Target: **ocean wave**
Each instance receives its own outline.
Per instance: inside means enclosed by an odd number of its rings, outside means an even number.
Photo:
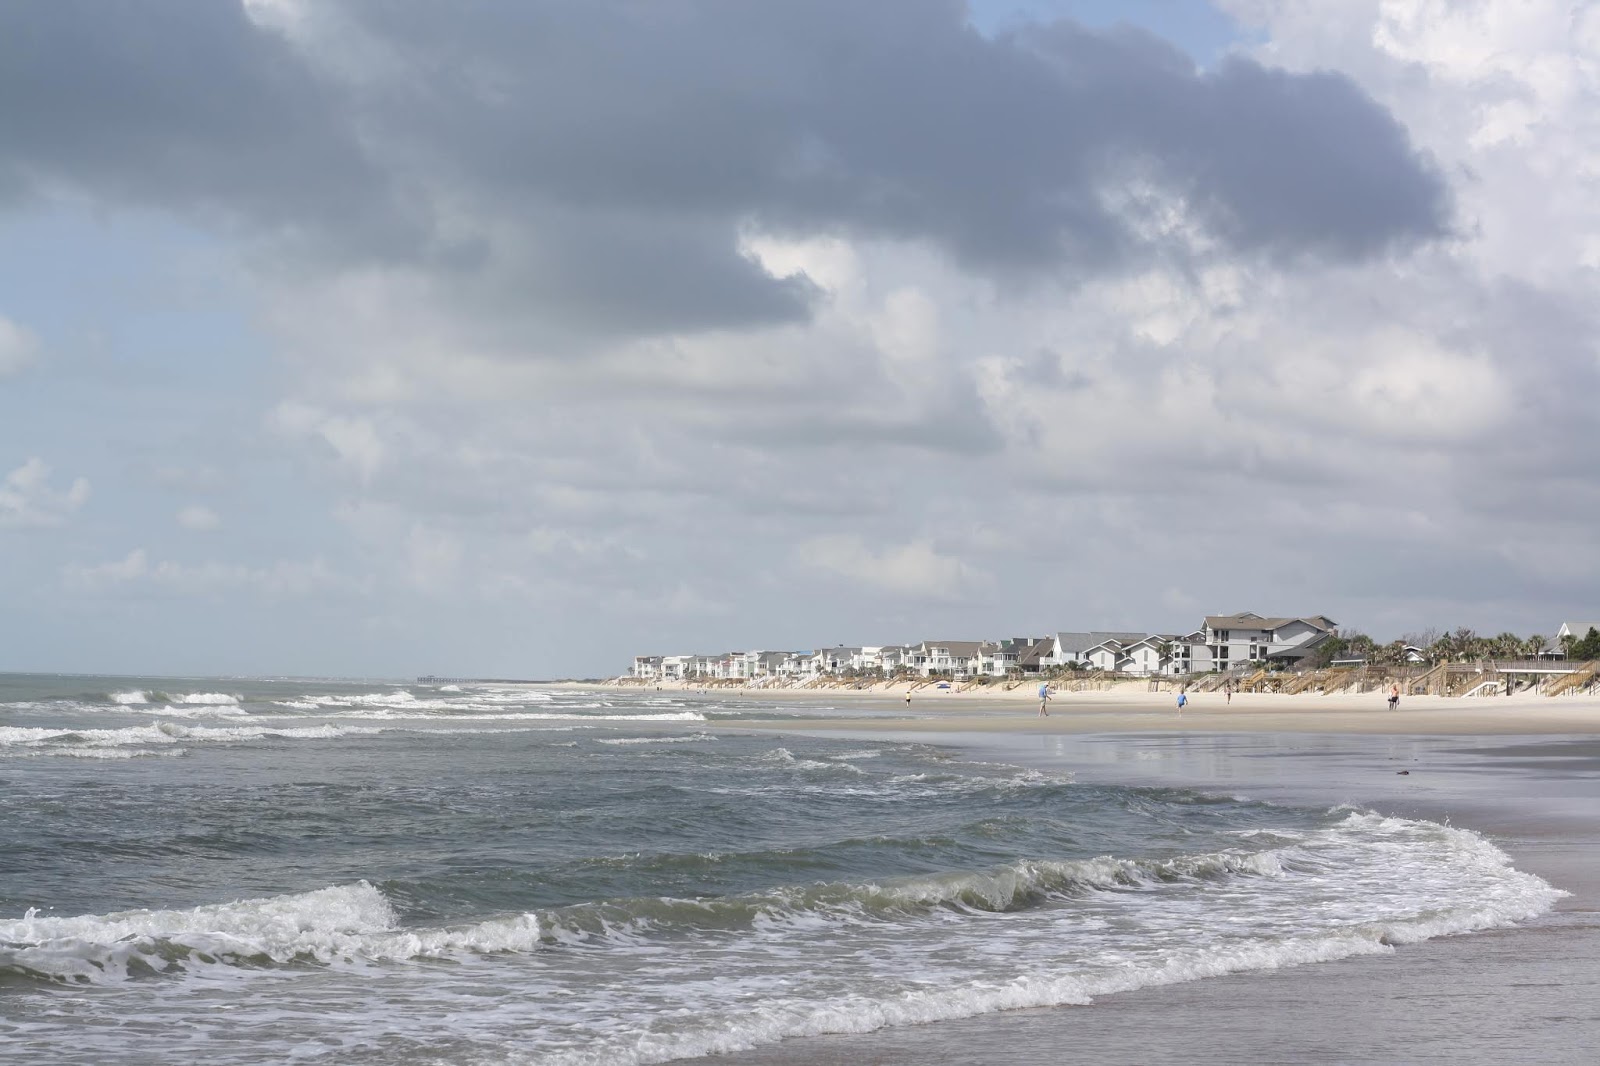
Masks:
[[[941,907],[999,912],[1016,909],[1043,894],[1075,886],[1112,887],[1161,876],[1201,876],[1206,870],[1262,873],[1264,867],[1249,857],[1215,856],[1145,867],[1133,860],[1094,860],[1082,863],[1020,863],[985,872],[903,879],[889,883],[819,883],[706,900],[653,897],[582,904],[455,927],[400,929],[392,906],[380,890],[365,881],[296,895],[245,900],[182,911],[134,911],[74,917],[42,916],[32,909],[21,919],[0,922],[0,969],[38,979],[71,983],[102,983],[217,966],[253,968],[297,962],[338,963],[389,961],[467,953],[525,952],[567,945],[630,945],[683,934],[734,933],[914,918]]]
[[[246,713],[240,705],[240,696],[216,692],[170,693],[154,690],[130,690],[108,694],[103,698],[112,705],[112,709],[142,714],[156,714],[164,716],[193,718],[242,716]]]
[[[963,1018],[1010,1009],[1087,1003],[1109,994],[1236,973],[1274,969],[1392,951],[1395,944],[1513,924],[1546,912],[1563,893],[1538,878],[1512,869],[1505,855],[1476,833],[1363,813],[1307,840],[1307,847],[1328,849],[1323,872],[1301,878],[1293,868],[1317,857],[1310,854],[1194,855],[1151,865],[1109,859],[1081,880],[1113,888],[1122,883],[1147,901],[1152,880],[1226,877],[1235,896],[1238,876],[1299,887],[1331,887],[1339,871],[1354,879],[1337,884],[1337,891],[1357,898],[1365,919],[1306,910],[1296,898],[1296,926],[1249,923],[1244,914],[1204,937],[1178,915],[1170,919],[1163,936],[1107,953],[1089,953],[1057,963],[1035,938],[1010,975],[909,983],[894,981],[878,992],[855,990],[828,992],[803,987],[765,995],[734,1012],[716,1011],[690,1025],[657,1028],[645,1020],[637,1029],[602,1033],[576,1050],[565,1048],[539,1061],[581,1066],[617,1063],[647,1063],[741,1051],[793,1037],[845,1033]],[[1382,887],[1373,899],[1359,898],[1373,869],[1386,871],[1396,884],[1427,883],[1428,892],[1402,900],[1386,897]],[[1369,867],[1340,867],[1341,848],[1366,848]],[[1427,901],[1442,879],[1455,891]],[[1017,898],[1004,889],[986,899],[992,903]],[[936,888],[931,898],[949,901],[949,891]],[[1045,883],[1064,872],[1045,868]]]
[[[294,703],[311,705],[317,708],[370,708],[445,712],[483,709],[493,710],[515,705],[551,703],[553,699],[550,693],[509,690],[469,688],[465,690],[458,686],[444,686],[436,690],[440,698],[419,697],[406,689],[355,694],[303,694]]]
[[[193,705],[237,705],[240,701],[239,697],[231,694],[213,692],[179,693],[174,694],[150,690],[132,690],[108,694],[109,702],[123,706],[158,704]]]
[[[0,978],[58,985],[233,979],[285,968],[346,970],[364,981],[403,974],[439,993],[429,1003],[447,1003],[485,986],[526,988],[530,997],[563,993],[574,976],[607,969],[598,954],[615,952],[627,975],[602,1001],[564,1000],[561,1018],[544,1014],[526,1060],[593,1066],[735,1052],[795,1036],[861,1032],[1028,1007],[1081,1003],[1121,991],[1392,951],[1395,944],[1510,924],[1542,914],[1562,894],[1536,877],[1512,869],[1505,855],[1476,833],[1352,811],[1281,846],[1142,858],[1107,856],[1079,861],[1024,860],[978,870],[865,882],[821,882],[721,897],[623,899],[504,915],[451,925],[403,926],[389,895],[366,880],[300,893],[191,908],[59,917],[32,912],[0,924]],[[409,965],[420,960],[449,960],[449,967]]]
[[[574,937],[626,936],[741,931],[785,925],[852,924],[935,918],[953,912],[1011,913],[1097,893],[1122,893],[1223,884],[1333,882],[1363,867],[1405,872],[1396,884],[1421,887],[1444,899],[1466,878],[1481,884],[1464,906],[1420,910],[1406,918],[1371,923],[1354,916],[1344,926],[1356,935],[1388,944],[1520,920],[1542,912],[1563,894],[1537,877],[1514,870],[1505,854],[1477,834],[1428,823],[1363,814],[1289,844],[1257,850],[1238,849],[1156,858],[1099,857],[1081,860],[1020,860],[985,869],[902,877],[866,882],[815,882],[711,899],[684,900],[659,897],[576,905],[539,916],[552,937],[563,930]],[[1379,901],[1401,914],[1411,897],[1390,896]]]
[[[694,733],[695,734],[669,736],[609,738],[597,739],[598,743],[610,745],[638,745],[692,743],[717,740],[716,736],[706,733]]]
[[[420,713],[418,708],[363,707],[342,709],[320,714],[321,718],[342,720],[383,721],[524,721],[639,722],[706,721],[706,717],[698,712],[611,714],[574,713],[559,711],[533,711],[511,712],[454,708],[450,714]]]
[[[372,728],[328,725],[297,727],[203,727],[160,721],[143,726],[114,729],[77,729],[54,727],[0,727],[0,757],[17,754],[60,754],[81,756],[88,751],[126,749],[185,743],[226,742],[270,738],[293,739],[328,739],[381,732]],[[89,757],[120,757],[102,755]]]

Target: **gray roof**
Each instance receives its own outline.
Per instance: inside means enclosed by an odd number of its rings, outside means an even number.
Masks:
[[[1048,640],[1042,640],[1024,649],[1019,649],[1020,653],[1018,659],[1018,666],[1036,665],[1049,651],[1052,643]]]
[[[1149,634],[1137,641],[1131,643],[1135,644],[1149,642],[1158,645],[1162,643],[1176,643],[1180,639],[1178,635],[1155,633],[1157,634]]]
[[[923,646],[948,648],[951,657],[970,657],[978,654],[982,641],[955,641],[929,640],[923,642]]]
[[[1600,631],[1600,622],[1562,622],[1562,628],[1579,640],[1586,637],[1590,627]]]
[[[1110,631],[1087,631],[1083,632],[1057,632],[1056,637],[1057,646],[1063,654],[1080,653],[1111,640],[1130,642],[1144,639],[1149,634],[1142,632]]]
[[[1205,617],[1205,625],[1213,629],[1255,629],[1271,631],[1296,621],[1303,621],[1319,629],[1327,631],[1336,627],[1336,623],[1324,616],[1265,617],[1257,615],[1252,612],[1242,612],[1234,615],[1210,616]]]
[[[1297,660],[1305,658],[1314,653],[1319,646],[1332,638],[1333,633],[1325,632],[1314,637],[1300,644],[1268,654],[1268,658],[1274,660]]]

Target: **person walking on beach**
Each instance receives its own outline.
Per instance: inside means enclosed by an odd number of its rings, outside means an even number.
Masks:
[[[1187,699],[1186,690],[1180,690],[1176,701],[1178,714],[1180,718],[1187,703]]]
[[[911,703],[911,691],[909,687],[905,695],[905,704],[908,708]]]
[[[1391,685],[1388,698],[1388,706],[1391,711],[1397,710],[1398,705],[1400,698],[1400,690],[1398,684],[1396,683]]]
[[[1048,717],[1047,704],[1050,697],[1050,691],[1048,683],[1041,683],[1038,691],[1040,702],[1038,716],[1044,717]]]
[[[1224,690],[1226,698],[1226,704],[1231,705],[1231,699],[1233,692],[1233,682],[1230,681],[1224,684]]]

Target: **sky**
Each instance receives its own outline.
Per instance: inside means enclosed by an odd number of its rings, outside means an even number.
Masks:
[[[1185,632],[1210,613],[1322,614],[1383,640],[1431,627],[1546,634],[1600,608],[1600,4],[1592,0],[985,0],[356,3],[342,0],[57,0],[0,6],[0,671],[576,678],[621,673],[634,655],[994,638],[1090,628]]]

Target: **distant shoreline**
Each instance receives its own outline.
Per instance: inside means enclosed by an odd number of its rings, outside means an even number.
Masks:
[[[662,682],[658,689],[664,693],[711,693],[740,700],[822,704],[904,711],[895,717],[809,719],[805,728],[855,731],[1063,733],[1164,731],[1426,735],[1600,734],[1600,695],[1548,696],[1527,692],[1506,696],[1408,696],[1391,712],[1382,693],[1293,694],[1245,693],[1191,692],[1182,717],[1177,714],[1173,690],[1151,691],[1146,679],[1113,682],[1085,691],[1060,691],[1051,695],[1048,718],[1037,716],[1037,682],[1003,691],[994,685],[965,690],[917,687],[906,704],[907,682],[879,683],[867,687],[771,688]],[[595,690],[656,691],[656,684],[561,683],[561,687],[582,687]],[[757,728],[793,728],[794,722],[743,721],[739,725]]]

